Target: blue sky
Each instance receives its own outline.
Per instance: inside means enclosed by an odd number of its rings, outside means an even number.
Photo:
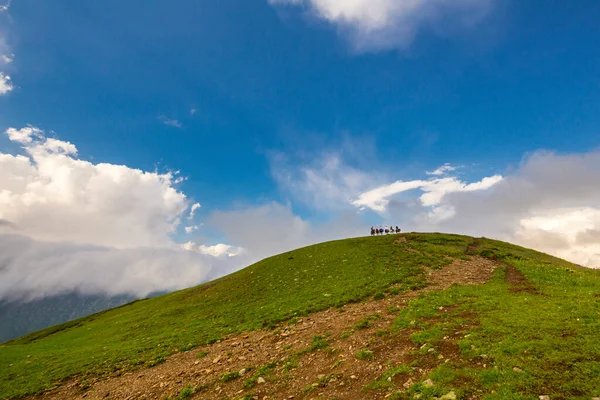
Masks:
[[[197,201],[203,205],[190,223],[178,208],[181,221],[169,235],[174,241],[249,247],[232,241],[235,235],[220,226],[266,206],[265,215],[281,212],[312,226],[357,218],[356,226],[396,222],[415,229],[445,228],[411,218],[422,212],[432,212],[431,205],[421,204],[425,210],[410,208],[423,192],[405,191],[394,193],[380,210],[351,203],[367,191],[399,181],[411,182],[445,176],[469,185],[494,176],[528,176],[528,166],[540,160],[553,164],[595,156],[600,137],[600,2],[464,0],[456,7],[443,0],[410,10],[379,0],[370,8],[353,8],[350,2],[323,0],[241,0],[160,2],[156,1],[53,1],[13,0],[0,14],[0,52],[12,60],[0,65],[0,71],[11,78],[12,90],[0,96],[0,130],[36,126],[49,136],[77,145],[78,159],[148,171],[178,171],[185,180],[172,185],[186,196],[187,208]],[[524,206],[514,227],[491,230],[491,236],[516,235],[526,221],[560,210],[589,209],[596,210],[597,198],[594,192],[579,202],[570,199]],[[24,143],[3,136],[0,140],[0,153],[20,155]],[[446,228],[470,233],[480,232],[466,220]],[[443,175],[426,175],[446,163],[458,168]],[[387,207],[396,203],[408,205],[395,215]],[[206,223],[188,237],[183,228]],[[432,206],[446,206],[460,211],[458,204],[442,204],[441,200]]]

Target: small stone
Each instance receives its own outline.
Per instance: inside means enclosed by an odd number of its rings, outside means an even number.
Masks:
[[[239,375],[244,375],[246,373],[246,369],[244,368],[239,371]]]
[[[487,359],[489,357],[485,354],[482,354],[479,356],[483,359]]]
[[[436,350],[433,348],[429,348],[428,351],[428,353],[432,353]]]
[[[321,380],[322,379],[326,376],[323,374],[319,374],[317,377],[317,379]]]
[[[438,359],[441,359],[439,360],[444,359],[444,356],[440,354],[438,357]]]
[[[452,391],[446,394],[441,397],[440,396],[440,400],[456,400],[457,396],[456,396],[455,392]]]
[[[434,382],[430,379],[427,379],[427,380],[423,382],[423,385],[428,388],[434,386]]]
[[[518,367],[513,367],[513,372],[519,373],[523,373],[523,370]]]
[[[550,400],[550,397],[546,395],[540,395],[539,398],[539,400]]]
[[[197,360],[197,361],[194,362],[194,365],[197,365],[201,362]]]
[[[412,386],[413,382],[412,378],[409,378],[403,385],[404,388],[408,388]]]
[[[265,379],[261,377],[258,377],[257,382],[258,384],[262,384],[266,383]]]
[[[416,394],[412,397],[415,399],[420,399],[421,398],[421,394]]]
[[[218,356],[214,359],[213,359],[212,363],[214,364],[218,363],[221,359],[221,356],[220,355]]]
[[[351,375],[350,378],[355,380],[358,379],[356,375]]]
[[[388,377],[387,379],[389,383],[390,382],[392,381],[392,377]]]

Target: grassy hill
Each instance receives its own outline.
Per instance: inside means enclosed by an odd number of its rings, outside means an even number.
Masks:
[[[394,398],[419,394],[425,399],[453,390],[461,397],[486,394],[487,398],[534,399],[540,394],[552,394],[554,398],[589,398],[600,394],[600,271],[588,270],[540,253],[497,241],[454,235],[430,234],[407,234],[345,240],[319,244],[269,258],[216,281],[156,298],[140,301],[31,334],[0,346],[0,398],[10,398],[43,392],[59,385],[70,377],[77,376],[81,379],[117,376],[131,370],[152,367],[163,362],[169,355],[212,343],[240,332],[274,328],[280,323],[321,310],[376,298],[399,296],[427,287],[426,270],[442,269],[456,259],[466,260],[475,255],[499,260],[502,264],[488,283],[477,286],[454,286],[448,290],[423,293],[398,312],[390,335],[409,329],[413,344],[433,345],[467,315],[471,318],[470,331],[458,343],[463,360],[487,360],[485,369],[478,363],[442,364],[430,373],[436,384],[433,388],[416,384]],[[440,306],[453,312],[439,313]]]

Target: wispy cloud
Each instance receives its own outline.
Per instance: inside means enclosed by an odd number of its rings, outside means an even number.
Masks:
[[[199,203],[195,203],[191,206],[190,211],[190,212],[188,216],[188,220],[192,220],[195,216],[196,211],[201,208],[201,204]]]
[[[165,125],[171,126],[177,128],[182,128],[182,126],[183,126],[181,122],[175,119],[170,119],[163,115],[161,115],[160,117],[159,115],[159,120]]]
[[[438,176],[445,175],[450,172],[456,171],[457,167],[455,167],[449,164],[450,163],[446,163],[433,171],[427,171],[426,173],[427,175],[431,175]]]
[[[4,4],[0,4],[0,12],[7,12],[10,8],[12,1],[13,0],[9,0]]]
[[[428,29],[439,34],[450,26],[457,25],[471,28],[481,21],[488,13],[492,5],[492,0],[405,0],[401,1],[389,0],[268,0],[271,5],[278,6],[290,6],[301,7],[308,10],[319,18],[336,26],[342,35],[346,36],[357,51],[365,51],[408,47],[420,31]]]
[[[13,84],[12,84],[10,76],[6,75],[4,75],[1,71],[0,74],[0,95],[4,95],[13,90],[14,88]]]
[[[186,234],[190,234],[195,231],[199,229],[200,226],[198,225],[195,225],[191,226],[186,226],[184,229],[186,233]]]
[[[190,111],[190,115],[194,116],[198,111],[196,108],[191,108]]]

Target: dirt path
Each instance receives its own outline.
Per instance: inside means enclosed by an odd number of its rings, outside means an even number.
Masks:
[[[539,294],[538,292],[529,280],[519,271],[513,266],[505,263],[506,275],[506,282],[511,285],[511,291],[516,293],[521,292],[525,292],[533,294]]]
[[[173,355],[163,363],[154,367],[91,383],[88,388],[76,379],[53,392],[40,396],[46,399],[143,399],[185,398],[182,394],[186,387],[194,388],[193,399],[308,399],[320,397],[341,399],[384,398],[387,392],[369,392],[367,396],[362,390],[365,385],[377,378],[392,364],[410,362],[410,351],[416,349],[407,335],[381,335],[383,331],[392,325],[395,315],[390,309],[404,307],[409,299],[428,291],[445,289],[454,284],[480,284],[489,280],[498,263],[481,257],[472,257],[469,261],[457,260],[440,270],[426,270],[427,276],[432,285],[424,289],[404,294],[326,310],[298,320],[293,324],[283,324],[274,331],[256,331],[226,339],[212,345]],[[453,332],[437,351],[438,355],[432,357],[427,367],[415,369],[412,373],[394,376],[392,380],[397,387],[408,386],[424,378],[428,371],[441,363],[456,359],[460,353],[456,344],[461,332]],[[315,336],[322,337],[318,343],[327,343],[327,347],[316,351],[305,351],[314,344]],[[360,360],[355,355],[361,348],[372,354],[372,359]],[[203,359],[196,356],[202,352],[208,353]],[[363,325],[362,329],[356,328],[359,323]]]

